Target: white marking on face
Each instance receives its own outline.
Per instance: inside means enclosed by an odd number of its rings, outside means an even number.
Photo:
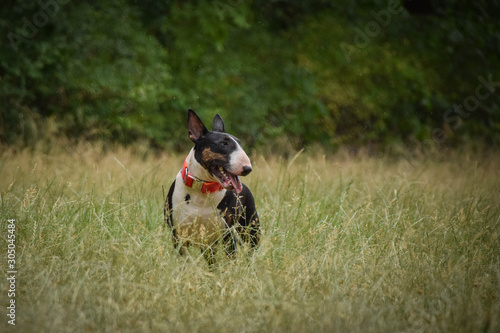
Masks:
[[[229,155],[229,162],[230,168],[228,171],[236,175],[241,175],[245,166],[250,167],[251,167],[251,163],[249,158],[241,146],[234,138],[230,137],[235,143],[237,145],[237,149]]]

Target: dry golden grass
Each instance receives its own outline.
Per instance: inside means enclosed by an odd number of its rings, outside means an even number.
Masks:
[[[181,166],[184,156],[145,156],[122,149],[104,153],[90,146],[80,145],[70,151],[58,150],[50,153],[2,151],[0,158],[1,231],[2,253],[6,253],[7,219],[15,218],[17,227],[17,317],[15,330],[21,332],[149,332],[395,332],[500,332],[500,158],[458,154],[411,162],[379,158],[351,157],[345,153],[327,157],[303,154],[290,159],[253,157],[254,172],[244,179],[254,193],[263,227],[263,242],[253,256],[243,251],[232,261],[220,260],[214,271],[209,270],[200,253],[192,250],[190,260],[180,259],[173,250],[168,229],[163,224],[162,214],[164,195]],[[7,280],[0,279],[2,305],[7,305]],[[0,328],[10,330],[5,313]]]

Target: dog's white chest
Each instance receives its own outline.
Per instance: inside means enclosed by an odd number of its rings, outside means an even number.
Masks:
[[[217,206],[223,198],[226,191],[224,190],[209,194],[204,194],[198,189],[184,186],[180,172],[176,179],[176,184],[172,198],[173,218],[173,224],[176,229],[180,240],[196,245],[212,245],[221,237],[226,224],[219,211]]]

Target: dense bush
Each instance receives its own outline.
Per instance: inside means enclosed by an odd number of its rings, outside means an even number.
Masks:
[[[215,1],[104,1],[94,5],[79,1],[42,0],[30,3],[9,1],[0,8],[0,26],[3,46],[0,50],[0,89],[1,99],[0,140],[5,143],[29,145],[59,136],[89,140],[99,140],[126,144],[141,139],[156,147],[179,149],[185,142],[185,110],[193,107],[209,124],[209,118],[217,111],[227,120],[229,128],[250,146],[263,147],[273,142],[283,149],[318,143],[326,147],[376,145],[430,140],[437,133],[436,140],[456,145],[471,138],[491,145],[500,143],[500,98],[495,84],[487,97],[473,99],[482,80],[500,82],[500,30],[495,22],[500,10],[498,2],[449,0],[437,6],[424,2],[366,1],[260,1],[227,0]]]

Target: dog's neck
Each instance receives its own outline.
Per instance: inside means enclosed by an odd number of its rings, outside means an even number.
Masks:
[[[199,180],[206,182],[218,182],[217,178],[216,178],[196,160],[195,155],[195,151],[194,147],[193,147],[187,157],[187,165],[189,172],[189,174]]]

